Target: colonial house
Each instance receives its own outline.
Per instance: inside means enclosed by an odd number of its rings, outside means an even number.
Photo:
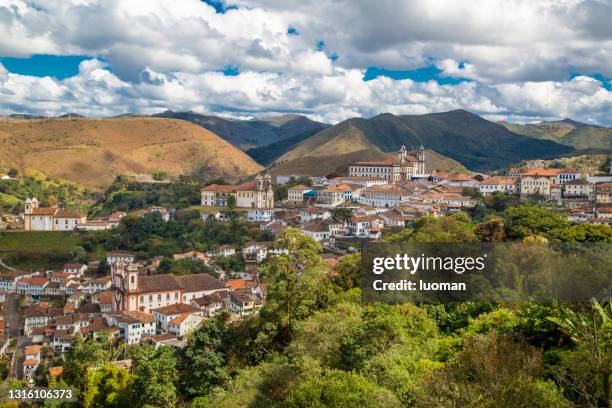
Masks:
[[[556,177],[560,170],[558,169],[527,169],[521,176],[520,192],[521,200],[530,196],[541,196],[546,200],[550,200],[553,195],[551,189],[558,184],[556,182]]]
[[[63,265],[62,272],[74,274],[79,275],[83,275],[88,268],[89,267],[85,264],[77,263],[68,263]]]
[[[291,204],[299,204],[303,203],[304,198],[304,194],[308,192],[313,190],[312,187],[307,186],[300,184],[288,189],[288,202]]]
[[[516,178],[508,177],[497,176],[493,176],[485,180],[480,183],[478,188],[481,194],[485,196],[490,195],[495,192],[505,192],[511,194],[518,194],[518,183]]]
[[[206,206],[212,206],[227,207],[230,203],[230,196],[233,200],[236,207],[247,208],[272,208],[274,205],[274,194],[272,188],[271,176],[268,174],[264,175],[259,175],[253,180],[237,186],[220,185],[214,184],[204,187],[201,191],[201,205]]]
[[[384,222],[380,217],[376,216],[353,216],[348,223],[348,235],[363,238],[371,237],[371,230],[378,230],[384,227]]]
[[[595,201],[596,205],[607,205],[612,202],[612,182],[602,183],[596,184],[595,189]]]
[[[400,204],[401,202],[406,201],[415,195],[415,191],[410,191],[406,189],[398,187],[394,185],[388,185],[384,186],[376,186],[368,188],[364,191],[358,199],[359,202],[365,204],[383,208],[390,208]]]
[[[193,313],[184,313],[171,320],[168,324],[168,332],[174,334],[179,337],[182,337],[191,332],[201,324],[205,318],[199,314]]]
[[[204,314],[201,309],[191,304],[177,303],[179,304],[174,304],[151,310],[153,315],[153,316],[156,321],[161,329],[162,330],[167,332],[171,330],[169,330],[169,324],[176,318],[183,315],[188,314],[197,314],[201,316]]]
[[[110,269],[115,293],[113,311],[141,311],[146,312],[166,306],[182,303],[188,304],[193,299],[225,289],[223,284],[213,276],[205,273],[181,276],[176,276],[171,274],[149,275],[142,275],[142,268],[134,264],[124,265],[120,264]]]
[[[593,201],[595,193],[595,185],[585,179],[577,178],[566,182],[563,186],[563,190],[562,194],[564,198],[571,199],[581,199],[587,201]]]
[[[263,306],[263,301],[248,288],[243,289],[239,289],[229,292],[227,308],[229,312],[234,315],[241,316],[246,316],[254,313]]]
[[[581,178],[581,175],[571,168],[563,168],[565,169],[560,169],[558,173],[556,174],[555,181],[556,184],[564,184],[570,181],[576,180]]]
[[[125,312],[113,314],[107,314],[104,316],[107,324],[111,326],[119,327],[121,329],[120,338],[127,344],[137,344],[141,342],[143,335],[154,335],[156,332],[156,320],[149,314],[136,311],[131,311],[129,312]]]
[[[86,217],[78,212],[65,210],[58,207],[39,207],[39,201],[35,197],[26,199],[24,206],[24,214],[23,229],[26,231],[71,231],[75,229],[77,225],[86,221]]]
[[[425,175],[425,151],[422,145],[415,152],[408,152],[405,146],[402,146],[396,158],[391,158],[381,161],[362,161],[349,164],[349,177],[376,177],[391,181],[410,180],[412,177]]]
[[[377,177],[373,176],[369,177],[367,176],[363,177],[357,176],[340,176],[342,177],[337,177],[330,180],[329,181],[330,184],[347,184],[360,185],[364,187],[378,186],[388,184],[389,180],[381,177]]]
[[[307,223],[302,226],[300,230],[303,235],[308,236],[312,238],[318,242],[329,239],[331,235],[331,233],[326,223],[319,221]]]
[[[352,191],[351,187],[347,184],[338,184],[336,185],[331,185],[317,192],[317,201],[316,206],[321,207],[327,208],[331,208],[336,207],[346,201],[351,199],[352,195]]]
[[[115,264],[119,262],[132,263],[135,259],[135,255],[131,253],[125,252],[108,252],[106,256],[106,260],[109,265]]]
[[[331,218],[332,214],[330,210],[322,208],[314,207],[304,208],[304,209],[300,210],[299,216],[300,218],[300,222],[308,222],[316,220],[323,220]]]
[[[258,208],[256,209],[249,209],[247,212],[247,220],[253,222],[269,222],[274,220],[276,210],[273,208]]]
[[[203,311],[204,316],[212,316],[222,309],[226,303],[226,299],[228,295],[228,291],[220,291],[212,294],[191,300],[191,305],[196,307]]]
[[[245,243],[243,247],[242,252],[243,259],[247,262],[253,262],[260,263],[264,261],[267,257],[271,255],[276,256],[285,254],[289,253],[287,249],[271,248],[273,242],[258,242],[250,241]]]

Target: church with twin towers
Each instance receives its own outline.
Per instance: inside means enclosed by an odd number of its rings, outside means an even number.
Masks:
[[[422,145],[414,151],[408,151],[405,146],[401,147],[396,157],[389,157],[388,159],[380,161],[362,161],[349,164],[349,176],[358,177],[377,177],[393,182],[397,182],[409,180],[415,177],[421,177],[426,175],[425,158],[425,150]]]

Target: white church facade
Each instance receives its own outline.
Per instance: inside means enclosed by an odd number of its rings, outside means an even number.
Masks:
[[[214,184],[204,187],[201,191],[201,205],[206,206],[214,206],[225,207],[229,205],[230,196],[233,198],[236,207],[258,209],[274,207],[274,195],[272,187],[272,180],[270,174],[259,175],[252,181],[247,182],[237,186],[223,185]]]
[[[40,207],[38,201],[35,197],[26,199],[24,204],[23,223],[23,231],[71,231],[75,229],[77,225],[86,221],[86,217],[79,212],[62,209],[56,206],[52,207]]]
[[[415,151],[408,152],[405,146],[401,146],[400,150],[395,158],[392,157],[382,161],[362,161],[349,164],[349,177],[378,177],[392,182],[396,182],[409,180],[415,177],[421,177],[426,175],[425,160],[425,150],[422,145]]]

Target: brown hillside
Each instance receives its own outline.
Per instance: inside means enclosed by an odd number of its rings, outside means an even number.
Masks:
[[[118,174],[150,174],[156,171],[164,171],[171,175],[199,173],[206,178],[222,177],[228,179],[238,179],[259,171],[263,168],[244,153],[213,133],[192,123],[180,120],[144,117],[106,119],[72,118],[34,120],[9,120],[0,122],[0,167],[17,167],[23,172],[27,169],[34,169],[51,176],[71,180],[95,188],[106,188]]]

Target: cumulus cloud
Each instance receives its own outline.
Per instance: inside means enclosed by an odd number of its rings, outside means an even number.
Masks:
[[[566,117],[612,125],[611,92],[590,74],[612,77],[612,4],[595,0],[437,0],[321,0],[314,2],[299,0],[237,0],[228,2],[239,6],[220,13],[200,0],[149,0],[140,2],[120,0],[1,0],[0,5],[0,56],[26,57],[33,54],[86,55],[92,58],[81,63],[78,75],[64,80],[30,77],[9,72],[0,65],[0,113],[24,112],[56,114],[70,111],[99,116],[132,112],[152,113],[169,108],[175,110],[194,109],[205,113],[247,116],[297,111],[333,123],[354,116],[370,116],[383,112],[414,114],[463,108],[497,119],[504,118],[525,121]],[[365,82],[363,76],[367,67],[375,66],[398,70],[410,70],[435,64],[442,76],[469,80],[453,85],[441,85],[434,81],[419,82],[381,77]],[[226,77],[221,71],[228,67],[237,67],[240,75]],[[298,34],[289,35],[289,26]]]
[[[239,116],[257,116],[288,112],[299,112],[320,120],[333,123],[355,116],[369,117],[384,112],[399,114],[418,114],[464,108],[492,118],[510,118],[520,120],[548,119],[565,116],[596,123],[611,124],[609,114],[612,109],[612,92],[605,89],[599,81],[589,77],[579,76],[564,82],[539,82],[488,84],[466,81],[455,85],[441,85],[434,81],[417,82],[407,79],[398,81],[383,76],[370,81],[363,81],[364,70],[335,68],[326,73],[305,71],[299,74],[293,74],[247,71],[235,76],[227,76],[219,72],[189,73],[183,72],[163,73],[148,69],[142,72],[141,80],[136,82],[124,81],[108,70],[103,62],[93,59],[81,62],[78,75],[62,80],[46,77],[42,78],[13,74],[0,67],[0,113],[27,112],[49,115],[73,112],[96,116],[120,114],[127,112],[156,113],[166,109],[199,111],[203,113]]]

